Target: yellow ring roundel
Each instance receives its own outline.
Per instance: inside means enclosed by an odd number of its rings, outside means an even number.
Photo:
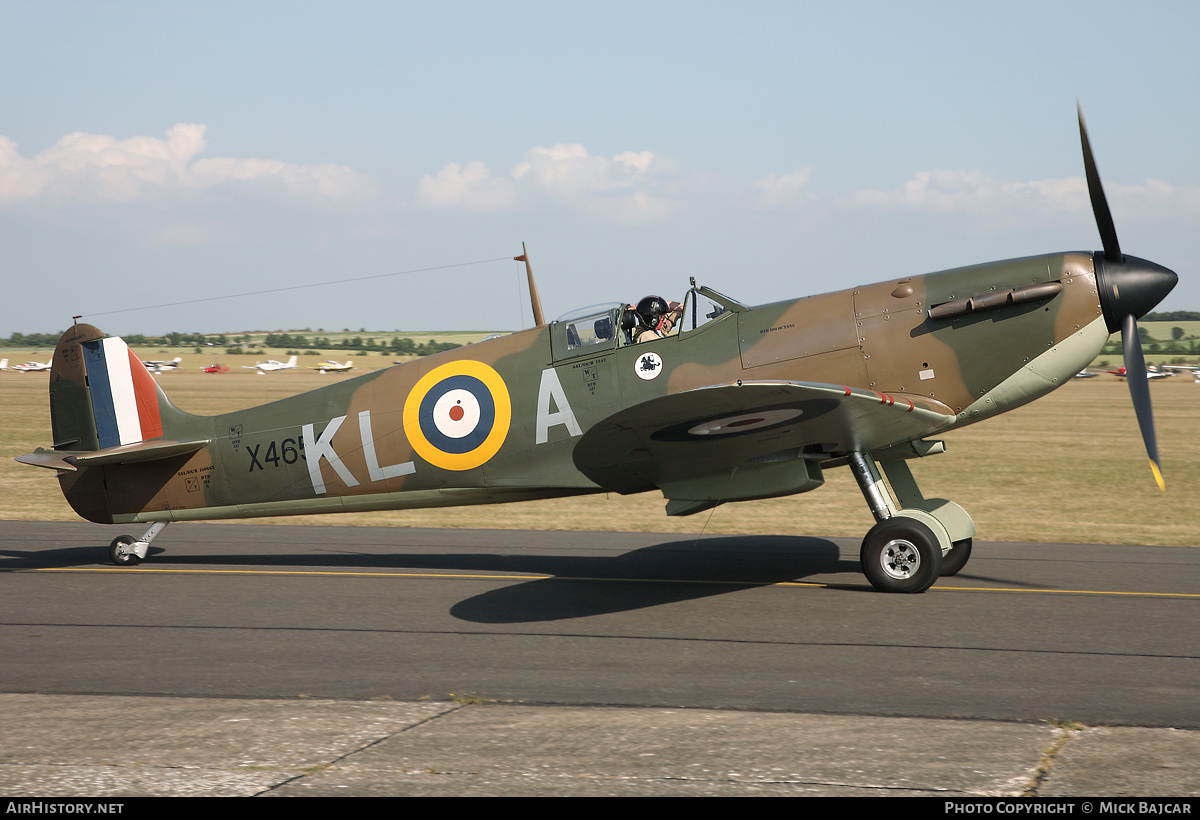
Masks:
[[[429,464],[446,470],[465,471],[481,466],[496,454],[504,442],[511,423],[511,401],[505,382],[493,368],[478,361],[460,360],[441,365],[420,378],[406,399],[403,414],[404,427],[409,440],[417,454]]]

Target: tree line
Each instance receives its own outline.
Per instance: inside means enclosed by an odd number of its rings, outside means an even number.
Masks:
[[[1172,312],[1151,312],[1142,317],[1140,321],[1149,322],[1182,321],[1200,321],[1200,312],[1186,311],[1174,311]]]
[[[225,347],[228,354],[240,354],[244,345],[272,348],[334,351],[377,352],[401,356],[425,356],[457,348],[462,345],[448,342],[438,342],[432,339],[423,345],[408,337],[393,336],[389,339],[357,336],[336,342],[325,336],[308,337],[302,334],[274,333],[258,336],[247,334],[231,337],[224,334],[210,335],[172,332],[162,336],[128,335],[122,337],[130,346],[193,347],[210,346]],[[60,332],[52,334],[30,334],[14,333],[6,340],[0,338],[0,345],[11,347],[54,347],[61,336]]]
[[[343,339],[335,343],[327,337],[314,337],[310,339],[303,334],[267,334],[261,343],[270,348],[306,349],[373,352],[388,353],[395,355],[416,356],[425,356],[461,347],[459,344],[430,340],[424,344],[418,344],[412,338],[395,336],[389,340],[358,336]]]

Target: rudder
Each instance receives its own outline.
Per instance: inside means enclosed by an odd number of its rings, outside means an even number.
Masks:
[[[50,404],[54,449],[79,451],[98,450],[160,438],[170,432],[173,420],[186,415],[172,406],[142,362],[119,337],[107,337],[95,327],[87,324],[76,324],[62,335],[55,350],[50,379]]]

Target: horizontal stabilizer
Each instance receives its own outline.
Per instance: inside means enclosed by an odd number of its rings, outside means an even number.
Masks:
[[[160,440],[117,446],[100,450],[72,451],[53,450],[38,448],[35,452],[17,457],[16,461],[24,464],[58,470],[74,471],[79,468],[111,464],[123,464],[153,461],[192,454],[209,444],[209,439],[187,441]]]

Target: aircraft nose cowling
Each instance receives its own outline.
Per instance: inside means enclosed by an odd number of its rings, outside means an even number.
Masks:
[[[1151,310],[1171,291],[1179,279],[1176,273],[1158,264],[1128,255],[1120,262],[1112,262],[1097,252],[1095,259],[1100,302],[1109,332],[1114,333],[1121,329],[1124,316],[1132,315],[1139,318]]]

